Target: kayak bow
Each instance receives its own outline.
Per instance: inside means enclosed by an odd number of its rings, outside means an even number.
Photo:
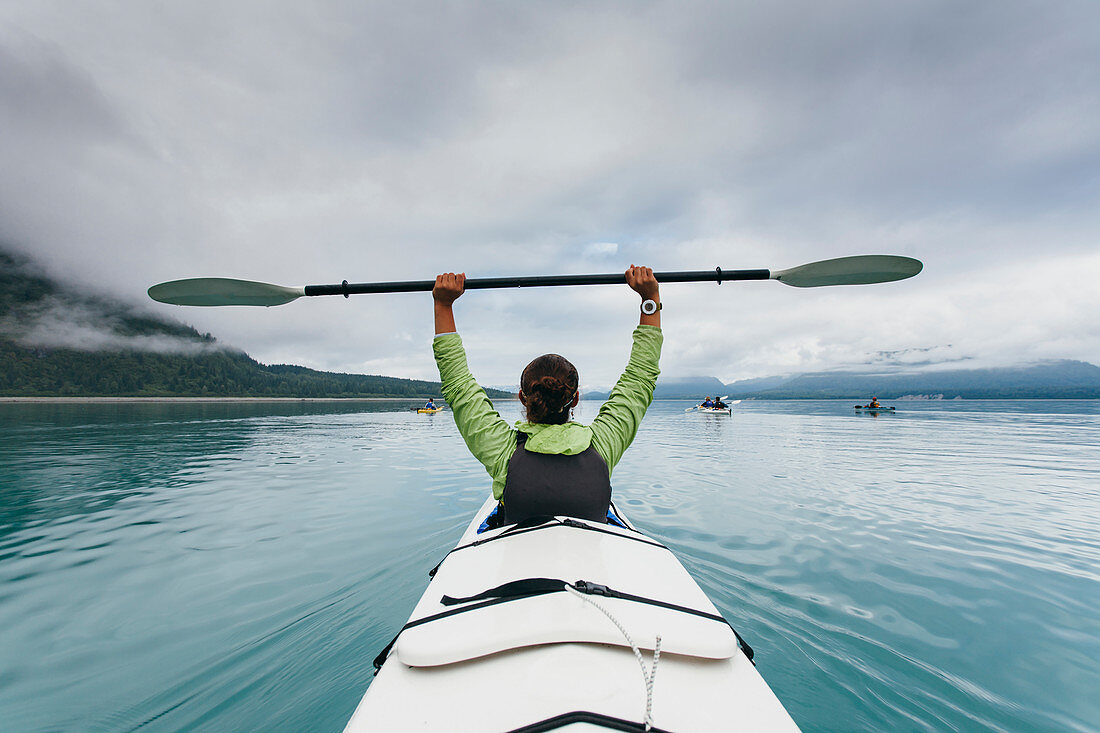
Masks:
[[[667,547],[642,534],[612,508],[623,526],[560,517],[477,532],[497,503],[489,497],[456,546],[437,566],[432,582],[397,637],[374,662],[379,671],[345,730],[543,731],[567,728],[631,731],[684,731],[738,728],[759,731],[797,731],[796,725],[752,664],[751,652]]]

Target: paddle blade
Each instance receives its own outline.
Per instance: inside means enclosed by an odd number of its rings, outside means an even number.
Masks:
[[[288,287],[258,282],[223,278],[194,278],[160,283],[149,288],[148,293],[151,298],[160,302],[177,305],[200,306],[273,306],[288,303],[304,295],[304,287]]]
[[[772,278],[791,286],[805,288],[838,285],[870,284],[894,281],[913,277],[923,269],[923,264],[918,260],[909,257],[885,255],[863,255],[832,259],[811,263],[772,273]]]

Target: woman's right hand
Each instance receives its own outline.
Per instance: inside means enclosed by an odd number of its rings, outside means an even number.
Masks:
[[[659,302],[659,286],[651,268],[642,266],[637,266],[631,265],[628,269],[625,274],[626,281],[630,288],[637,292],[644,299],[649,299]]]
[[[464,273],[445,273],[437,276],[432,292],[434,300],[445,305],[450,305],[464,293],[464,285],[466,277]]]

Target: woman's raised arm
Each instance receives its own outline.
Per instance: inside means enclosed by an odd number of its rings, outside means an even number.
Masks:
[[[660,328],[661,324],[661,316],[660,312],[661,306],[658,283],[651,268],[631,265],[625,274],[627,284],[643,298],[643,305],[639,325],[648,325]],[[647,306],[650,300],[655,306]],[[652,312],[647,312],[648,308],[653,308]]]
[[[432,292],[434,303],[435,335],[457,332],[453,311],[453,303],[464,293],[465,274],[446,273],[437,276]]]

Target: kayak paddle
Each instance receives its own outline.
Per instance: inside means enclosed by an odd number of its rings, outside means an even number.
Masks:
[[[687,412],[693,411],[701,408],[701,405],[697,405],[683,410]],[[737,400],[728,404],[733,405],[738,404],[743,400]],[[723,402],[730,396],[726,395],[719,398]]]
[[[432,280],[348,284],[346,280],[339,284],[290,287],[252,281],[223,278],[192,278],[161,283],[148,288],[148,295],[156,301],[177,305],[204,306],[273,306],[285,304],[304,296],[337,295],[431,291],[436,283]],[[860,255],[814,262],[774,272],[767,269],[659,272],[654,274],[659,283],[775,280],[794,287],[802,288],[841,285],[870,284],[900,280],[915,276],[924,268],[920,261],[909,257],[886,255]],[[624,273],[605,274],[472,278],[465,281],[465,290],[527,287],[623,284]]]
[[[703,409],[701,405],[697,405],[692,407],[683,410],[686,412],[694,411],[699,409]],[[726,405],[730,406],[738,404],[742,402],[742,400],[736,400]],[[724,396],[720,398],[724,402],[729,396]]]

